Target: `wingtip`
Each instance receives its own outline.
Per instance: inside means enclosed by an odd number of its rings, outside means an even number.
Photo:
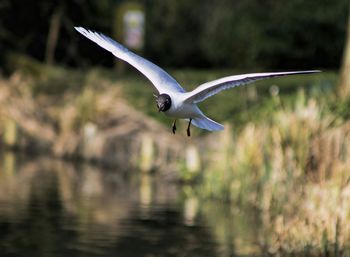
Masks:
[[[318,73],[323,71],[319,70],[299,70],[301,71],[297,71],[295,72],[306,73]]]
[[[319,73],[323,71],[319,70],[301,70],[299,71],[294,71],[290,72],[291,75],[296,74],[294,75],[302,74],[306,74]]]
[[[80,33],[82,34],[86,33],[91,32],[91,31],[83,27],[79,26],[75,26],[74,29]]]
[[[74,28],[77,32],[81,33],[86,29],[84,28],[79,26],[75,26]]]

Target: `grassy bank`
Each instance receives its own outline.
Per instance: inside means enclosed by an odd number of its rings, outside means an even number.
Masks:
[[[274,96],[275,108],[266,119],[257,123],[253,122],[247,123],[233,133],[224,133],[216,151],[204,174],[203,184],[199,186],[199,194],[205,198],[211,197],[230,200],[235,204],[246,204],[254,206],[260,210],[264,233],[261,240],[261,245],[271,253],[284,255],[299,253],[304,255],[331,256],[350,256],[350,205],[348,200],[350,195],[350,123],[342,115],[331,110],[341,108],[348,103],[335,103],[335,96],[318,97],[306,94],[304,90],[299,90],[292,99]]]

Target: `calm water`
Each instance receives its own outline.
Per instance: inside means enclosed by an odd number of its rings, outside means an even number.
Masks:
[[[256,255],[259,250],[258,244],[259,238],[258,223],[252,211],[244,211],[226,204],[215,202],[201,202],[192,193],[192,186],[181,187],[162,181],[155,176],[139,175],[135,171],[123,172],[116,170],[104,170],[86,165],[76,165],[46,158],[20,157],[10,153],[0,154],[1,163],[0,168],[0,256],[71,256],[123,256],[127,257],[140,256],[150,257],[155,256],[221,256],[245,256]]]

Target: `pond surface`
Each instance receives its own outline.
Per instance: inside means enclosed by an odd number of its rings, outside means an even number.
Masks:
[[[36,256],[71,256],[123,256],[127,257],[140,256],[150,257],[155,256],[221,256],[253,256],[259,252],[259,223],[253,211],[245,211],[219,202],[201,201],[193,194],[189,193],[193,188],[189,186],[179,186],[174,183],[165,182],[156,175],[140,175],[137,171],[121,172],[117,170],[105,170],[87,165],[76,165],[44,157],[34,157],[17,156],[12,153],[0,154],[1,163],[0,168],[0,256]]]

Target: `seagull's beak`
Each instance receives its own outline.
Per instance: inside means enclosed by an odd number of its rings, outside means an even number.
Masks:
[[[160,112],[164,110],[164,104],[162,104],[158,106],[158,112]]]

